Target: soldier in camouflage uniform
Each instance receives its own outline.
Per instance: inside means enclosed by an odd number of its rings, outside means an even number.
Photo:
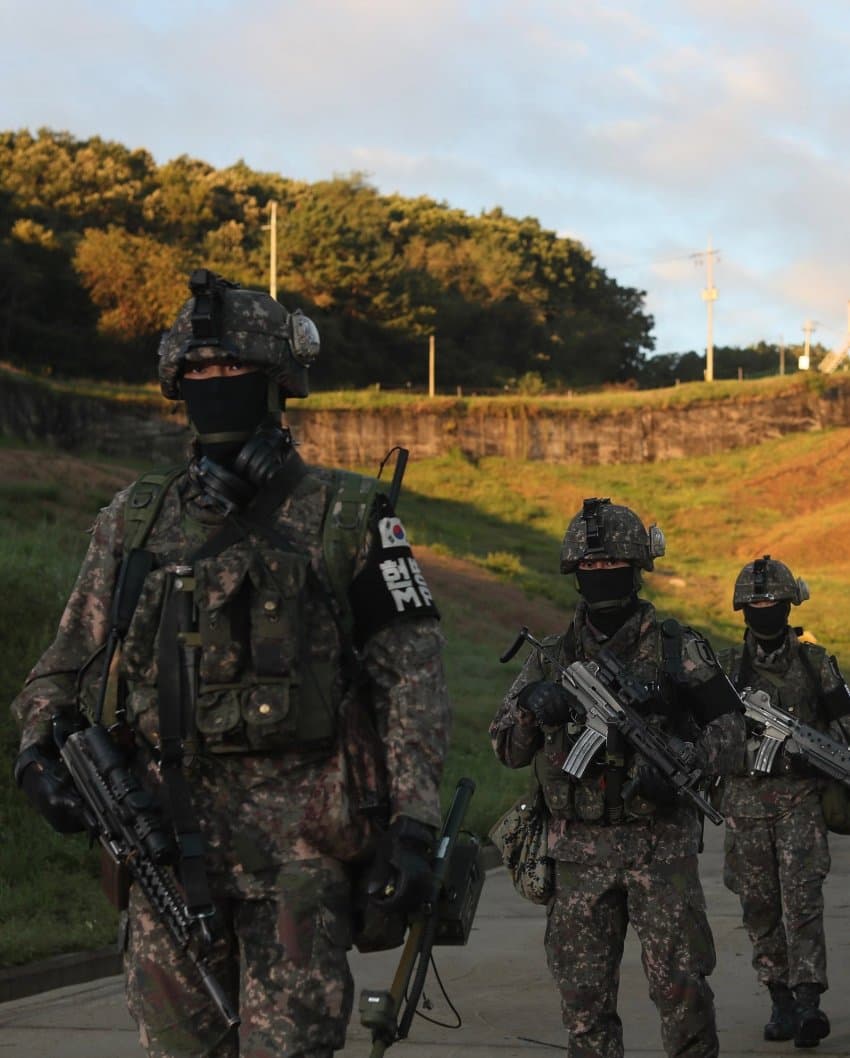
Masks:
[[[289,314],[268,295],[241,289],[204,270],[193,272],[190,297],[159,347],[159,378],[166,397],[184,400],[197,437],[189,464],[171,475],[152,475],[117,495],[95,520],[91,543],[54,641],[36,665],[12,708],[23,732],[15,777],[32,801],[59,831],[80,829],[79,802],[57,769],[50,725],[54,715],[103,712],[104,723],[130,733],[136,766],[176,820],[188,801],[202,836],[200,859],[216,911],[211,967],[242,1017],[238,1032],[228,1032],[191,964],[177,955],[169,937],[134,885],[130,892],[125,957],[128,1002],[144,1047],[153,1058],[327,1057],[343,1046],[353,998],[347,959],[354,919],[351,864],[379,851],[364,869],[370,901],[399,914],[415,905],[430,874],[431,841],[439,821],[438,789],[448,736],[449,715],[437,613],[399,521],[373,480],[305,466],[279,421],[284,399],[307,394],[307,370],[319,348],[315,326],[299,313]],[[129,628],[106,681],[101,676],[118,569],[130,546],[140,549],[140,524],[151,560]],[[172,601],[191,583],[198,626],[180,647]],[[194,642],[194,700],[176,699],[168,687]],[[186,841],[178,867],[189,898],[189,876],[197,873],[198,849]],[[173,762],[174,713],[182,713],[182,761]],[[384,828],[376,830],[365,810],[384,813]]]
[[[604,645],[653,692],[646,722],[691,744],[693,758],[709,775],[736,767],[745,730],[739,700],[704,637],[672,620],[661,621],[652,605],[640,598],[641,570],[650,570],[664,550],[663,536],[655,525],[648,532],[634,511],[604,499],[589,499],[568,526],[561,551],[561,573],[575,573],[581,598],[568,631],[544,639],[545,652],[534,649],[508,692],[489,729],[496,755],[510,768],[531,765],[542,787],[548,812],[549,851],[556,863],[556,889],[548,908],[545,948],[549,967],[559,989],[570,1058],[623,1058],[622,1024],[617,1012],[619,969],[628,922],[635,925],[652,998],[659,1010],[667,1055],[712,1058],[718,1054],[713,995],[706,979],[715,966],[715,951],[697,868],[702,826],[696,810],[676,796],[659,773],[609,730],[607,743],[579,781],[568,777],[561,768],[581,729],[571,694],[560,680],[556,665],[592,659]]]
[[[804,765],[795,764],[791,755],[779,754],[769,776],[752,769],[759,743],[758,731],[750,727],[746,764],[739,775],[725,780],[721,804],[727,823],[724,883],[740,897],[744,922],[753,945],[753,962],[759,981],[769,987],[773,1009],[764,1030],[765,1040],[795,1040],[797,1047],[815,1046],[830,1032],[829,1020],[819,1008],[819,996],[827,987],[822,885],[830,867],[827,833],[819,798],[822,780]],[[736,688],[766,691],[773,704],[846,744],[850,735],[850,695],[836,662],[823,647],[802,641],[788,623],[790,608],[810,597],[805,583],[795,578],[786,565],[767,555],[743,567],[734,586],[733,608],[742,611],[746,625],[743,643],[720,654],[720,661]]]

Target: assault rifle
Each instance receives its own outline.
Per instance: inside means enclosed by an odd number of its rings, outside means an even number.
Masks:
[[[468,939],[484,880],[478,839],[458,842],[462,822],[475,788],[474,782],[468,778],[460,778],[438,840],[433,862],[429,893],[422,905],[411,917],[406,940],[392,984],[388,991],[364,989],[361,993],[359,1008],[361,1023],[372,1032],[371,1058],[382,1058],[388,1047],[398,1040],[406,1038],[422,992],[434,945],[464,945]]]
[[[526,640],[555,665],[565,686],[576,700],[578,716],[586,726],[566,757],[562,770],[573,778],[581,778],[599,748],[608,738],[610,728],[615,730],[660,773],[678,795],[686,799],[714,824],[719,825],[724,818],[700,792],[699,787],[704,780],[703,772],[695,764],[692,751],[679,737],[662,735],[648,726],[635,708],[650,700],[651,692],[643,683],[633,677],[611,651],[603,648],[593,661],[575,661],[564,667],[548,649],[523,626],[514,643],[499,659],[503,662],[509,661]]]
[[[125,868],[146,898],[157,918],[167,929],[177,949],[191,961],[229,1030],[240,1022],[220,984],[211,971],[205,953],[212,942],[208,921],[214,911],[211,907],[203,912],[191,912],[166,866],[174,857],[174,844],[171,834],[150,794],[127,766],[122,753],[102,725],[96,724],[80,730],[71,730],[57,717],[53,724],[54,735],[61,757],[84,804],[87,824],[116,866]]]
[[[754,771],[764,774],[770,773],[780,748],[784,745],[787,753],[798,757],[823,774],[850,787],[850,747],[838,742],[771,703],[769,695],[765,692],[745,688],[741,694],[746,717],[761,727],[761,743],[755,756]]]

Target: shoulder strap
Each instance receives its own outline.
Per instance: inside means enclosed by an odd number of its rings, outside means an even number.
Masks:
[[[680,681],[683,671],[682,655],[683,627],[675,618],[666,618],[660,625],[661,639],[662,669],[664,673],[676,682]]]
[[[185,468],[183,465],[147,472],[132,485],[125,506],[125,525],[124,552],[128,553],[143,546],[162,507],[166,493],[175,480],[184,472]]]
[[[350,637],[353,631],[353,617],[348,594],[353,563],[364,542],[369,525],[369,514],[374,504],[380,485],[377,479],[347,471],[335,469],[323,526],[323,554],[330,584],[339,608],[339,614],[344,632]]]
[[[730,646],[725,656],[728,657],[728,665],[727,674],[731,683],[737,690],[741,689],[749,675],[751,668],[749,650],[745,640],[740,645]]]
[[[820,674],[821,665],[824,657],[827,653],[826,649],[820,645],[803,642],[799,642],[799,652],[802,665],[813,686],[818,702],[823,700],[823,689]],[[817,662],[814,661],[817,655]]]
[[[573,619],[571,619],[567,628],[561,639],[559,650],[559,658],[563,664],[568,665],[577,659],[577,637]]]

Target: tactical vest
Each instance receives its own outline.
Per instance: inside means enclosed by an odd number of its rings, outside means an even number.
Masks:
[[[379,485],[376,479],[338,470],[333,472],[321,525],[321,572],[316,573],[309,554],[287,538],[285,527],[268,526],[250,543],[244,538],[195,562],[190,583],[197,615],[198,689],[192,723],[202,748],[210,753],[279,752],[297,748],[318,749],[330,744],[336,731],[338,707],[354,675],[353,622],[348,594],[355,557],[363,546]],[[124,683],[106,704],[110,711],[125,710],[127,722],[151,741],[155,741],[157,685],[152,673],[181,663],[176,643],[172,655],[161,624],[169,572],[155,568],[146,578],[139,605],[123,647]],[[186,469],[182,467],[146,474],[131,486],[125,507],[125,555],[150,541],[170,488]],[[327,487],[309,472],[302,482],[307,490]]]
[[[583,730],[582,725],[571,723],[544,729],[545,746],[536,754],[533,765],[536,778],[541,784],[548,809],[556,817],[598,824],[617,823],[645,818],[656,813],[654,804],[637,794],[625,803],[621,795],[625,784],[633,772],[634,756],[623,738],[614,732],[589,766],[581,780],[575,780],[566,775],[561,767],[570,749]],[[672,619],[656,624],[654,631],[656,642],[650,657],[632,670],[632,675],[657,691],[657,701],[646,717],[647,722],[693,741],[698,733],[692,728],[683,726],[690,718],[678,713],[672,683],[681,668],[682,626]],[[559,663],[566,667],[577,658],[574,628],[571,624],[565,636],[545,639],[544,646],[557,648]],[[556,666],[545,655],[540,659],[544,679],[558,680]]]
[[[724,654],[725,667],[732,683],[739,691],[748,686],[766,691],[775,705],[791,713],[804,723],[825,730],[826,726],[818,707],[822,692],[820,674],[827,651],[820,645],[798,641],[796,657],[792,657],[789,667],[784,673],[775,673],[766,668],[756,666],[746,645],[742,644],[729,648]]]

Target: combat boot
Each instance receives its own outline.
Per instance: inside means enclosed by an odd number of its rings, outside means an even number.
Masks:
[[[820,987],[814,983],[799,984],[794,991],[796,999],[796,1028],[794,1036],[795,1047],[814,1047],[819,1045],[820,1040],[828,1036],[830,1032],[830,1024],[827,1015],[819,1009],[820,999]]]
[[[794,995],[789,987],[785,983],[771,982],[768,986],[772,1001],[772,1009],[770,1019],[764,1027],[764,1039],[770,1041],[784,1041],[792,1039],[795,1035],[796,1023],[796,1015]]]

